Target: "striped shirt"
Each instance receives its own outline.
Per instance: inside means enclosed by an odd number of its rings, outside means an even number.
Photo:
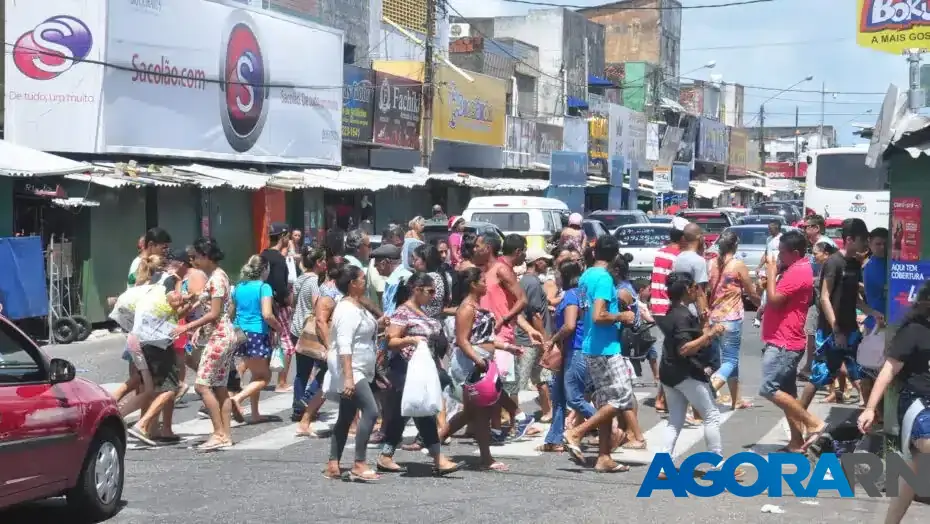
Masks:
[[[671,273],[676,260],[681,251],[680,247],[676,244],[671,244],[659,250],[656,255],[651,280],[651,291],[650,310],[654,316],[663,316],[668,313],[670,305],[668,293],[666,285],[667,277]]]

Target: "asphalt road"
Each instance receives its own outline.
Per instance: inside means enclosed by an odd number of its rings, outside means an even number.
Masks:
[[[408,475],[386,477],[376,484],[366,485],[327,481],[320,475],[328,455],[328,440],[300,440],[293,437],[293,425],[289,422],[290,394],[263,393],[262,406],[266,414],[278,413],[282,421],[234,428],[235,448],[206,455],[190,449],[191,443],[204,439],[211,429],[208,421],[196,419],[197,398],[190,394],[190,405],[175,411],[175,430],[188,438],[179,446],[145,449],[133,446],[127,451],[124,507],[109,523],[231,523],[264,522],[282,523],[323,522],[407,523],[412,522],[527,523],[569,521],[592,523],[622,521],[711,523],[736,522],[796,523],[803,520],[814,522],[880,521],[886,507],[883,499],[822,497],[810,501],[794,498],[739,498],[725,493],[709,502],[695,498],[677,499],[664,492],[647,499],[635,497],[655,449],[659,447],[664,423],[649,406],[641,409],[640,420],[652,451],[626,451],[615,458],[635,465],[631,472],[613,475],[598,474],[574,465],[565,455],[536,453],[541,436],[494,448],[495,456],[512,468],[508,473],[488,473],[466,470],[442,479],[431,478],[428,458],[420,453],[398,451],[397,461],[410,467]],[[787,441],[780,411],[757,397],[753,409],[723,413],[724,450],[727,455],[751,449],[761,453],[772,452]],[[124,379],[126,365],[120,358],[123,343],[118,336],[101,340],[46,348],[51,355],[71,360],[83,376],[110,387]],[[741,370],[745,398],[754,398],[759,385],[761,347],[757,331],[747,320],[744,331]],[[0,513],[0,524],[48,522],[69,517],[62,500],[49,500]],[[675,454],[678,459],[705,449],[701,428],[684,429]],[[833,422],[855,415],[855,405],[828,405],[816,402],[811,409]],[[468,440],[456,439],[445,451],[456,460],[475,462],[477,450]],[[905,522],[930,522],[930,506],[914,505]],[[638,396],[648,404],[656,388],[649,385],[638,388]],[[521,399],[527,412],[535,408],[533,394],[525,393]],[[761,513],[765,504],[777,505],[784,514]],[[405,434],[411,437],[416,432],[411,426]]]

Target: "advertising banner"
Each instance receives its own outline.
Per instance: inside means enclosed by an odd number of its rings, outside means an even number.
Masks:
[[[682,115],[678,127],[682,128],[681,135],[674,161],[687,164],[692,165],[695,159],[695,144],[698,136],[699,124],[697,117],[690,115]],[[668,137],[672,127],[666,128],[666,138]]]
[[[551,155],[553,151],[559,151],[563,149],[563,128],[555,125],[539,123],[537,122],[535,126],[536,136],[536,142],[534,163],[543,166],[549,166],[551,162]]]
[[[912,197],[897,197],[892,199],[892,215],[891,219],[892,233],[892,241],[891,258],[905,262],[914,262],[920,258],[921,248],[921,226],[922,202],[920,198]]]
[[[506,102],[506,84],[504,80],[472,72],[468,72],[474,81],[470,82],[449,67],[444,66],[438,69],[437,78],[439,83],[435,104],[434,135],[436,139],[497,147],[503,147],[505,139]]]
[[[11,142],[45,151],[74,152],[96,152],[98,119],[102,95],[104,68],[97,64],[80,62],[82,60],[104,62],[106,42],[106,2],[90,0],[45,0],[40,2],[5,2],[5,32],[8,45],[5,57],[5,97],[4,138]]]
[[[585,119],[577,117],[565,117],[563,129],[563,146],[562,150],[573,152],[588,153],[588,126]]]
[[[654,191],[659,194],[671,192],[673,187],[671,171],[669,167],[657,166],[653,172]]]
[[[104,76],[103,136],[97,151],[102,152],[208,158],[244,161],[303,163],[334,166],[341,165],[343,72],[343,32],[281,15],[271,16],[209,0],[162,0],[158,2],[137,2],[122,0],[107,2],[107,62],[127,65],[130,71],[107,67]],[[293,48],[296,42],[313,54],[312,60]]]
[[[593,116],[588,119],[588,158],[589,166],[594,167],[600,167],[606,165],[608,158],[608,139],[609,135],[608,122],[607,118],[600,116]]]
[[[616,104],[610,104],[608,110],[608,146],[609,156],[611,160],[611,172],[613,169],[613,160],[619,158],[624,159],[624,163],[620,168],[623,173],[627,172],[628,168],[625,162],[630,158],[630,133],[632,110],[626,107]]]
[[[888,321],[892,325],[899,324],[915,300],[919,289],[930,276],[930,261],[915,260],[910,262],[892,259],[891,264],[889,285],[888,290],[890,299]]]
[[[859,46],[897,55],[901,55],[909,48],[926,48],[930,38],[930,19],[925,2],[910,0],[858,0],[856,39]]]
[[[657,123],[647,122],[646,152],[645,153],[647,163],[647,167],[651,167],[659,158],[660,145],[659,124]]]
[[[628,138],[629,148],[627,154],[628,164],[636,166],[637,171],[647,164],[646,152],[647,142],[647,120],[645,114],[640,112],[632,111],[630,115]]]
[[[587,184],[587,155],[580,153],[564,151],[552,152],[551,158],[550,177],[550,186],[564,186],[585,187]]]
[[[507,116],[507,138],[503,158],[503,169],[529,169],[535,157],[536,138],[536,122],[516,117]]]
[[[622,186],[626,167],[626,160],[621,156],[614,156],[610,158],[609,185],[607,201],[607,209],[612,210],[618,210],[623,209],[623,190]]]
[[[420,148],[420,125],[422,90],[422,84],[414,80],[385,73],[377,70],[375,76],[376,95],[375,116],[373,123],[374,143],[416,149]]]
[[[728,161],[728,134],[726,124],[702,117],[700,120],[699,133],[699,137],[696,160],[710,163],[726,165]]]
[[[371,142],[374,110],[374,102],[373,71],[352,65],[343,65],[343,141]]]
[[[671,169],[672,191],[687,194],[689,190],[691,171],[690,167],[685,164],[674,164]]]
[[[739,128],[730,128],[729,148],[728,173],[735,174],[745,174],[748,170],[748,150],[749,138],[746,130]]]

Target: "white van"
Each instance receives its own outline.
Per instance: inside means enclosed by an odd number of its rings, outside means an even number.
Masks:
[[[562,228],[562,216],[569,212],[567,205],[562,201],[550,198],[527,196],[485,196],[471,199],[463,214],[464,220],[476,222],[489,222],[500,228],[504,234],[516,233],[524,236],[527,240],[528,248],[545,249],[547,239],[554,234],[558,234]]]

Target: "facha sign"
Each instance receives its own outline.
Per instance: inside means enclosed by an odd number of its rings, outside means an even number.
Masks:
[[[373,71],[352,65],[345,65],[343,76],[343,113],[342,117],[343,141],[363,142],[371,142],[374,107],[375,91],[372,81]]]
[[[856,39],[859,46],[899,55],[912,48],[930,48],[930,6],[926,0],[858,0]]]
[[[420,123],[422,92],[422,84],[414,80],[385,73],[377,70],[375,76],[376,94],[375,115],[373,127],[374,143],[414,149],[420,149]]]

